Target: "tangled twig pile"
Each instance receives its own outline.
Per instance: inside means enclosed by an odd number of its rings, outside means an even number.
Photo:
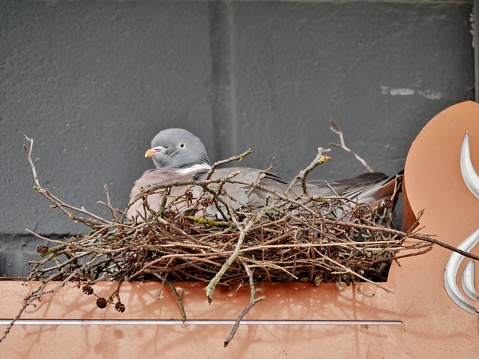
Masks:
[[[317,285],[323,282],[349,283],[356,281],[382,282],[386,280],[389,266],[400,251],[408,251],[407,256],[419,254],[429,250],[432,244],[422,241],[405,241],[411,236],[392,229],[394,198],[376,206],[339,197],[302,199],[282,194],[258,184],[235,180],[235,172],[225,178],[167,183],[145,189],[144,196],[145,215],[134,222],[126,220],[121,212],[111,206],[109,200],[105,204],[111,211],[113,219],[105,219],[81,209],[65,204],[40,185],[29,153],[30,162],[36,179],[36,189],[72,219],[93,228],[90,234],[71,237],[64,241],[40,237],[53,246],[42,245],[37,248],[42,259],[34,262],[28,280],[77,280],[91,285],[99,281],[111,280],[116,281],[153,279],[185,281],[192,280],[209,283],[207,294],[211,301],[215,285],[229,286],[245,281],[252,275],[254,281],[310,281]],[[251,206],[244,208],[238,206],[224,188],[225,183],[247,186],[267,192],[270,196],[267,205],[260,207]],[[159,192],[164,194],[165,202],[159,212],[148,207],[147,195]],[[186,192],[172,200],[168,198],[169,189],[174,186],[184,186]],[[321,151],[311,168],[326,160]],[[196,198],[190,188],[197,185],[203,189]],[[221,215],[222,221],[210,216],[211,208]],[[306,170],[296,180],[305,179]]]
[[[106,186],[106,202],[102,202],[111,212],[111,219],[106,219],[80,208],[64,203],[40,184],[31,155],[33,143],[30,139],[30,147],[25,149],[35,180],[35,189],[71,219],[83,223],[92,229],[91,233],[58,240],[42,237],[49,244],[37,246],[41,259],[30,263],[34,265],[29,273],[28,280],[41,280],[43,284],[27,298],[15,321],[30,304],[41,298],[46,282],[59,281],[53,292],[67,281],[78,281],[86,295],[94,294],[93,285],[100,281],[115,281],[119,283],[117,289],[107,298],[97,298],[97,304],[101,309],[111,302],[120,313],[126,309],[119,297],[121,283],[125,281],[159,279],[171,288],[182,308],[182,298],[170,282],[194,280],[207,283],[206,292],[209,301],[213,300],[215,286],[231,286],[244,282],[249,283],[251,290],[251,303],[239,317],[237,324],[253,305],[264,298],[255,298],[255,284],[262,281],[309,281],[318,286],[321,282],[353,283],[359,281],[368,281],[386,290],[379,282],[386,280],[390,264],[394,259],[426,253],[436,241],[412,231],[404,232],[393,229],[393,205],[396,198],[376,206],[352,201],[346,198],[314,198],[307,196],[305,183],[308,172],[329,158],[322,155],[321,148],[316,160],[296,177],[304,189],[302,198],[280,193],[255,183],[247,183],[235,180],[235,172],[225,178],[169,183],[145,189],[144,198],[151,193],[162,193],[165,199],[159,212],[151,210],[146,199],[144,206],[146,215],[135,221],[127,220],[122,212],[112,207]],[[224,188],[225,183],[239,184],[268,193],[267,204],[261,207],[239,207]],[[184,194],[173,199],[167,199],[170,187],[185,186]],[[193,185],[202,189],[196,197],[190,189]],[[237,327],[236,325],[225,344],[231,340]],[[217,212],[217,216],[211,216],[211,209]],[[232,160],[247,156],[247,152]],[[183,320],[187,316],[182,309]],[[9,332],[9,327],[0,340]]]
[[[286,197],[274,199],[271,204],[260,209],[234,209],[229,205],[221,209],[230,220],[217,220],[198,215],[205,207],[221,200],[227,193],[219,194],[218,181],[187,181],[175,185],[192,184],[206,188],[198,198],[192,198],[192,191],[187,191],[157,213],[147,207],[149,217],[137,223],[126,222],[116,215],[114,220],[102,221],[92,218],[86,219],[67,213],[73,219],[91,226],[95,230],[87,235],[75,236],[63,241],[43,238],[54,246],[40,246],[38,249],[43,259],[33,263],[34,267],[30,273],[30,279],[71,279],[91,283],[107,280],[121,281],[151,279],[155,273],[170,280],[210,282],[229,259],[233,258],[216,284],[227,286],[247,280],[246,266],[252,270],[255,281],[312,281],[318,285],[322,282],[383,281],[387,278],[388,265],[398,252],[404,250],[423,250],[431,245],[424,241],[408,243],[405,235],[392,229],[392,203],[374,207],[368,204],[360,204],[344,198],[320,199],[304,203]],[[181,211],[175,210],[180,202],[188,208]],[[227,183],[239,183],[233,179],[227,179]],[[155,186],[155,191],[166,186]]]

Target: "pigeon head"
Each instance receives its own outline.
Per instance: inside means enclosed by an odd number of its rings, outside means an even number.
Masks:
[[[205,147],[199,138],[186,130],[178,128],[171,128],[159,132],[153,139],[151,143],[152,148],[146,151],[145,157],[151,157],[157,168],[186,168],[196,165],[209,164],[209,159]]]

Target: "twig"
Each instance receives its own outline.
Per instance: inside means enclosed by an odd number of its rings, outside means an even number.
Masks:
[[[67,204],[60,200],[49,192],[48,189],[44,189],[40,184],[34,163],[38,160],[33,161],[31,157],[33,146],[33,140],[25,136],[26,139],[30,142],[30,146],[28,149],[26,145],[23,146],[33,174],[35,186],[34,185],[34,190],[42,195],[55,205],[53,206],[56,207],[63,211],[69,218],[74,220],[85,224],[90,227],[101,225],[103,223],[109,223],[108,221],[94,214],[83,209],[72,206]],[[93,219],[80,217],[74,215],[70,212],[66,211],[65,208],[73,210],[73,211],[87,215]]]
[[[244,309],[237,318],[237,319],[230,333],[224,342],[224,347],[227,347],[234,337],[238,329],[241,322],[244,317],[254,305],[266,298],[267,297],[263,296],[256,298],[256,292],[255,288],[253,275],[251,270],[248,265],[246,265],[243,263],[249,279],[250,293],[250,301]]]
[[[251,218],[244,220],[246,221],[244,225],[240,224],[237,219],[233,215],[232,219],[236,226],[239,231],[239,236],[233,253],[223,265],[216,275],[211,280],[206,288],[206,294],[210,305],[213,299],[213,295],[215,288],[221,279],[224,274],[235,260],[239,256],[243,242],[249,230],[257,219],[259,214],[254,214]]]
[[[220,166],[234,161],[242,161],[245,157],[251,153],[252,153],[252,149],[251,148],[249,149],[243,153],[237,156],[233,156],[228,159],[219,161],[213,164],[211,168],[207,174],[206,179],[209,180],[214,172],[215,169]]]
[[[166,276],[164,279],[160,274],[156,273],[151,273],[158,278],[165,284],[169,287],[175,297],[176,298],[180,308],[180,311],[183,323],[187,321],[186,313],[184,307],[183,301],[183,297],[185,293],[184,289],[180,296],[176,289],[170,281],[166,280]]]
[[[291,190],[298,180],[301,180],[302,189],[304,194],[308,196],[307,186],[306,179],[308,174],[318,166],[330,160],[332,158],[328,156],[323,156],[323,152],[330,151],[319,147],[317,155],[311,164],[307,166],[304,170],[300,171],[299,173],[291,182],[284,194],[287,196]]]
[[[409,238],[416,239],[428,242],[434,244],[438,245],[451,251],[456,252],[466,257],[479,261],[479,256],[473,254],[462,250],[446,243],[435,239],[425,235],[418,234],[408,233],[390,228],[382,227],[380,231],[394,235],[396,235],[402,238]],[[353,223],[348,223],[348,226],[358,229],[369,230],[377,230],[378,228],[374,226],[370,225],[365,225]],[[336,223],[334,221],[326,220],[325,219],[325,223],[330,224]]]
[[[112,217],[115,222],[118,222],[118,215],[117,217],[119,210],[117,209],[112,207],[109,194],[108,187],[105,183],[104,188],[104,190],[106,197],[107,202],[98,201],[99,204],[103,204],[104,205],[110,210]]]
[[[342,149],[354,156],[356,160],[357,160],[365,167],[367,171],[372,173],[374,171],[367,163],[363,158],[358,155],[348,147],[347,147],[345,142],[343,133],[340,128],[334,121],[330,121],[331,125],[330,129],[339,136],[340,142],[340,144],[334,143],[330,143],[331,146],[343,148]]]
[[[37,289],[32,292],[24,299],[24,303],[19,312],[11,322],[10,322],[0,338],[0,342],[2,342],[6,337],[15,323],[21,316],[26,309],[28,307],[34,303],[32,302],[34,302],[40,299],[43,294],[43,290],[47,284],[47,282],[43,282]]]

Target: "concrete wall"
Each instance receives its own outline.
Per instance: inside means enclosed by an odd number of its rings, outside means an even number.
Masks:
[[[470,18],[472,9],[468,1],[385,2],[191,1],[37,1],[2,0],[0,4],[0,107],[0,173],[2,214],[0,218],[0,274],[10,276],[24,275],[28,269],[26,262],[40,242],[27,233],[26,228],[42,234],[61,236],[86,230],[49,207],[49,203],[32,190],[33,179],[22,148],[26,135],[35,139],[34,156],[39,158],[37,168],[41,183],[64,201],[103,214],[103,208],[95,202],[104,199],[103,186],[108,183],[113,204],[121,208],[126,204],[133,181],[152,165],[143,155],[153,135],[162,129],[174,126],[187,128],[203,139],[214,162],[253,147],[254,151],[244,165],[267,167],[275,156],[275,172],[288,179],[309,163],[319,147],[338,139],[329,129],[329,119],[342,125],[349,146],[364,157],[374,169],[391,174],[403,167],[409,146],[424,124],[438,112],[452,104],[474,98],[474,64]],[[354,176],[364,170],[355,160],[340,150],[334,148],[331,161],[316,171],[314,177],[330,179]]]

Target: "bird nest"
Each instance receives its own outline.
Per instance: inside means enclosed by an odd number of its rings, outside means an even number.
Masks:
[[[244,282],[250,285],[252,293],[252,305],[263,298],[254,298],[255,285],[260,282],[287,281],[311,282],[317,286],[324,282],[347,284],[366,281],[388,290],[379,283],[386,280],[391,262],[403,257],[425,253],[431,249],[432,243],[413,231],[402,232],[393,228],[394,210],[397,194],[376,206],[340,197],[311,197],[307,195],[306,176],[315,167],[328,159],[320,152],[315,161],[297,176],[294,181],[302,184],[303,192],[300,196],[287,195],[255,183],[245,183],[235,179],[235,172],[224,178],[163,184],[144,189],[144,215],[133,221],[126,218],[123,212],[112,207],[105,187],[107,202],[102,202],[111,212],[110,218],[105,218],[63,202],[40,184],[31,154],[33,143],[31,139],[30,148],[24,147],[35,179],[35,189],[71,219],[92,228],[89,234],[72,236],[61,240],[35,235],[47,242],[37,247],[40,259],[33,262],[27,280],[42,280],[42,285],[27,297],[18,318],[28,305],[41,298],[46,284],[51,281],[60,281],[53,291],[68,281],[78,281],[86,295],[94,294],[94,284],[101,281],[117,281],[118,287],[109,298],[97,298],[96,305],[101,308],[113,303],[120,313],[126,309],[120,300],[119,291],[122,282],[157,279],[169,286],[182,306],[182,297],[177,294],[172,281],[197,281],[205,283],[208,300],[212,300],[216,286],[234,287]],[[266,205],[236,206],[234,198],[225,191],[225,183],[241,185],[266,193]],[[152,193],[161,193],[165,199],[159,211],[153,211],[148,204],[148,196]],[[183,194],[174,198],[168,198],[169,189],[175,186],[185,186]],[[214,208],[219,215],[206,214],[205,208]],[[201,188],[198,196],[193,195],[192,185]],[[399,177],[395,188],[401,187]],[[182,309],[183,320],[187,316]]]
[[[378,205],[362,203],[343,197],[310,197],[307,192],[306,177],[311,170],[329,159],[320,152],[312,164],[298,175],[290,186],[301,184],[304,192],[300,195],[289,195],[261,185],[257,182],[247,183],[235,179],[236,173],[221,178],[160,184],[145,189],[142,196],[144,211],[135,221],[127,219],[123,213],[111,206],[106,186],[107,202],[102,202],[111,212],[111,218],[104,218],[82,209],[66,204],[40,185],[29,147],[26,151],[35,179],[35,190],[44,196],[72,220],[83,223],[92,229],[91,233],[58,240],[35,235],[48,242],[37,247],[41,259],[29,263],[33,265],[27,280],[42,280],[79,281],[89,286],[101,281],[127,281],[159,279],[166,282],[177,281],[198,281],[207,283],[207,297],[212,300],[215,286],[232,286],[242,282],[303,281],[319,285],[324,282],[346,284],[362,281],[372,282],[379,286],[386,279],[391,262],[399,258],[423,253],[431,250],[431,244],[410,233],[393,229],[394,207],[398,194],[395,190],[392,197]],[[226,182],[266,193],[266,205],[258,206],[254,203],[241,207],[225,189]],[[152,210],[148,204],[148,194],[161,193],[165,198],[159,211]],[[182,185],[184,194],[169,199],[170,188]],[[246,157],[247,153],[213,165],[213,170],[221,164]],[[201,188],[197,196],[193,196],[192,186]],[[400,188],[400,176],[396,180],[396,189]],[[211,207],[216,210],[217,216],[211,216]]]
[[[136,222],[118,220],[90,223],[95,231],[86,235],[74,236],[63,241],[47,240],[54,245],[50,247],[44,245],[37,247],[42,259],[33,263],[34,267],[30,273],[30,278],[37,279],[54,276],[58,279],[67,278],[89,283],[107,280],[143,280],[157,278],[180,281],[200,281],[208,283],[217,277],[217,285],[229,286],[248,280],[250,271],[255,281],[310,281],[317,285],[323,282],[385,281],[390,263],[401,250],[423,250],[427,243],[407,243],[405,237],[393,229],[393,200],[378,206],[355,202],[344,198],[320,198],[304,203],[287,198],[276,198],[272,204],[258,208],[254,206],[234,210],[232,206],[220,207],[218,199],[231,197],[219,188],[216,182],[200,181],[193,184],[206,188],[196,199],[190,190],[186,189],[183,195],[175,197],[171,203],[158,211],[151,210],[146,201],[144,205],[148,216]],[[215,202],[229,220],[212,219],[201,215],[206,206],[214,206]],[[237,183],[232,179],[227,179],[227,183]]]

